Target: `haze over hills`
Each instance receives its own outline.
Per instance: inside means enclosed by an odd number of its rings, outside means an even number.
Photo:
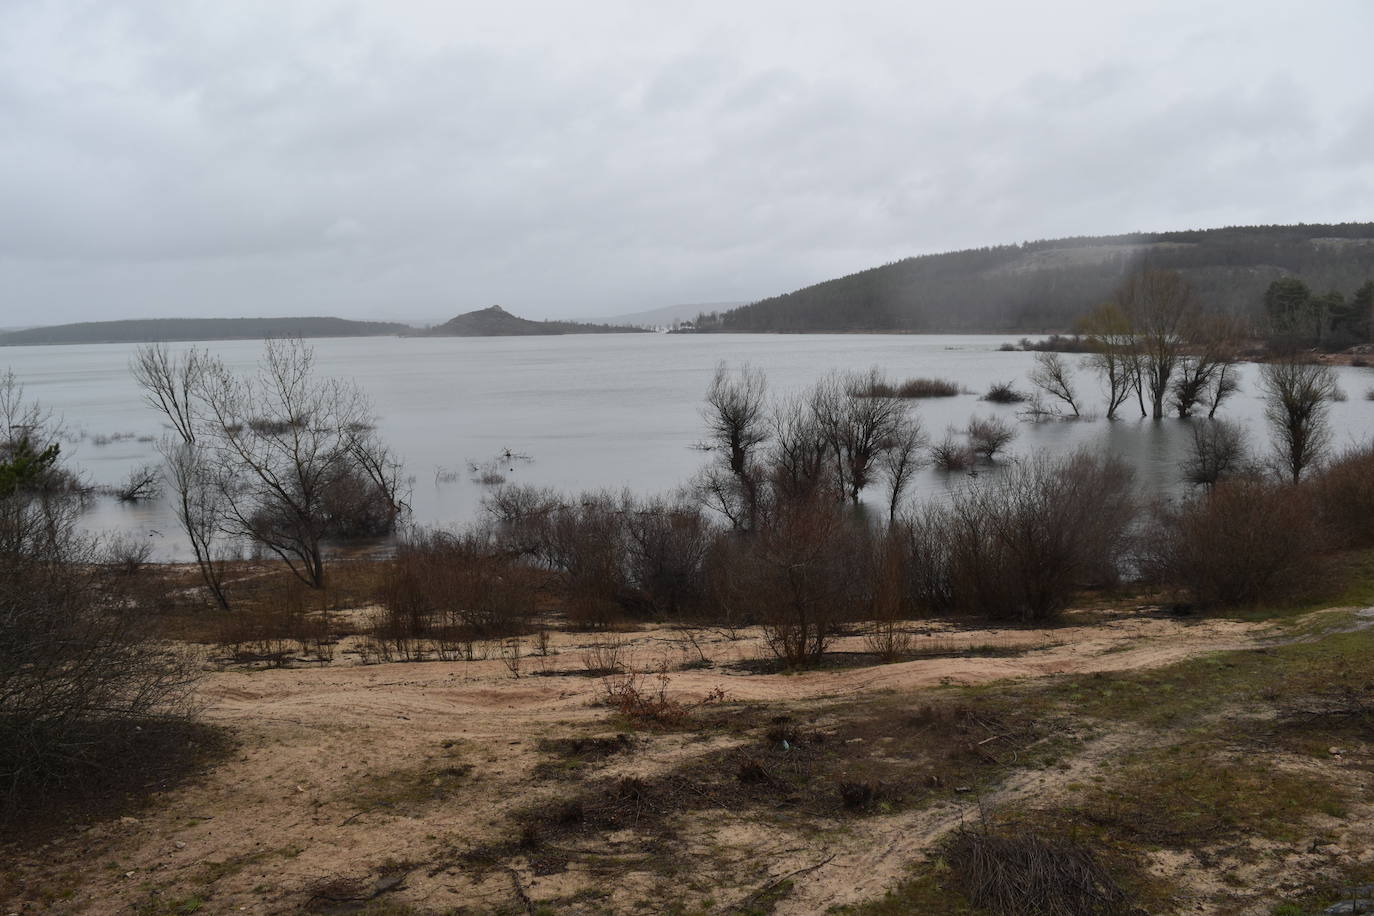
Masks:
[[[107,343],[196,341],[254,339],[270,337],[297,336],[305,338],[379,336],[397,335],[412,330],[409,326],[395,322],[359,321],[332,317],[288,317],[284,318],[181,318],[135,319],[77,323],[42,327],[33,327],[0,334],[0,346]]]
[[[418,333],[424,336],[534,336],[580,334],[630,333],[643,333],[643,328],[565,321],[534,321],[510,314],[497,304],[485,309],[477,310],[459,315],[442,324]]]
[[[1242,314],[1258,314],[1267,285],[1281,276],[1295,275],[1316,291],[1338,290],[1347,295],[1374,276],[1374,222],[1331,225],[1257,226],[1050,240],[912,257],[729,310],[700,330],[749,332],[862,331],[1055,331],[1068,329],[1077,317],[1108,299],[1125,276],[1145,266],[1179,270],[1186,276],[1203,302],[1210,307]]]
[[[725,311],[748,304],[747,301],[738,301],[676,304],[653,309],[605,317],[589,317],[586,321],[616,325],[624,325],[648,327],[658,327],[671,326],[681,322],[695,320],[699,315]]]

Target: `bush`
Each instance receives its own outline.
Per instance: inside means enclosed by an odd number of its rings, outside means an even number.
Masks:
[[[126,590],[132,577],[114,565],[97,543],[76,533],[79,499],[60,483],[67,476],[58,463],[58,448],[41,424],[17,425],[23,392],[11,376],[0,378],[0,420],[11,420],[0,428],[0,436],[22,427],[24,439],[0,442],[0,820],[22,808],[75,789],[135,757],[166,727],[187,723],[196,668],[188,657],[165,649],[147,630],[145,616],[134,613]]]
[[[1185,589],[1199,606],[1243,606],[1298,594],[1321,579],[1319,560],[1325,539],[1307,493],[1301,488],[1255,477],[1243,477],[1221,482],[1210,492],[1157,511],[1142,557],[1145,569],[1158,583]]]
[[[1017,430],[1011,425],[998,417],[974,417],[969,422],[967,429],[969,448],[977,455],[988,461],[995,461],[995,456],[1015,439]]]
[[[859,397],[892,397],[910,399],[957,396],[962,391],[957,384],[948,380],[922,377],[907,379],[894,386],[881,378],[876,378],[852,391],[853,395]]]
[[[941,441],[932,445],[930,449],[931,457],[934,464],[938,469],[949,472],[962,471],[969,469],[974,463],[976,455],[967,443],[957,438],[953,431],[949,431]]]
[[[999,382],[991,385],[982,399],[989,402],[1003,404],[1012,404],[1021,403],[1029,399],[1028,395],[1015,389],[1012,382]]]
[[[512,556],[502,550],[482,531],[458,535],[442,532],[415,532],[402,542],[384,568],[377,597],[382,613],[372,626],[372,635],[388,645],[402,658],[422,657],[427,645],[443,657],[453,657],[460,649],[465,651],[475,639],[493,639],[524,633],[534,610],[536,575]]]
[[[836,622],[863,619],[867,585],[857,572],[864,567],[868,529],[834,503],[822,500],[781,506],[767,525],[747,540],[732,541],[735,553],[726,579],[726,605],[748,606],[763,625],[765,641],[773,655],[790,666],[812,665],[821,659]]]
[[[1310,480],[1309,489],[1322,525],[1339,545],[1350,547],[1374,547],[1374,447],[1350,449],[1338,457]]]
[[[948,507],[931,510],[911,530],[928,542],[939,540],[942,547],[933,559],[945,565],[943,569],[927,568],[920,573],[927,604],[946,596],[953,609],[1028,622],[1049,619],[1067,606],[1073,594],[1082,587],[1115,583],[1126,551],[1127,533],[1135,515],[1130,470],[1118,459],[1082,451],[1064,459],[1039,456],[1012,468],[998,479],[973,485],[957,494]]]

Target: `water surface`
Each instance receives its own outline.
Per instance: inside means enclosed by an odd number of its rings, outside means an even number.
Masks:
[[[709,457],[692,446],[702,439],[701,400],[717,362],[750,363],[766,372],[773,394],[799,392],[829,370],[880,368],[894,379],[920,375],[948,378],[977,394],[912,402],[932,438],[980,413],[1016,419],[1017,408],[978,401],[991,382],[1011,380],[1026,391],[1034,354],[998,351],[1003,337],[930,335],[653,335],[648,334],[499,338],[343,338],[312,341],[319,373],[353,378],[374,400],[379,430],[406,463],[416,522],[458,525],[477,517],[484,488],[467,466],[486,463],[508,450],[531,460],[499,463],[499,471],[511,481],[571,489],[626,488],[642,494],[666,491],[687,482]],[[135,465],[157,459],[150,440],[165,432],[159,415],[146,406],[129,372],[133,344],[0,348],[0,369],[12,368],[28,392],[60,415],[71,433],[65,456],[95,484],[117,484]],[[1141,421],[1133,402],[1118,421],[1019,423],[1012,455],[1098,444],[1130,461],[1147,495],[1178,488],[1178,466],[1192,440],[1190,420]],[[100,498],[87,517],[94,530],[128,529],[154,540],[162,557],[184,552],[175,520],[165,503],[127,505]],[[1331,407],[1336,446],[1366,442],[1374,432],[1374,402],[1365,400],[1374,370],[1339,368],[1340,384],[1350,399]],[[1248,425],[1253,445],[1265,445],[1257,365],[1240,366],[1241,391],[1225,404],[1220,415]],[[234,369],[251,370],[262,351],[257,341],[203,343]],[[915,481],[915,494],[927,498],[967,480],[927,468]],[[1102,398],[1095,376],[1080,372],[1079,384],[1091,408],[1100,414]],[[100,437],[132,434],[130,438],[99,445]]]

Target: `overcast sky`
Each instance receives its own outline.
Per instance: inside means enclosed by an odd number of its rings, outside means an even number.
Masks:
[[[1374,220],[1374,2],[1343,2],[833,2],[358,2],[0,2],[0,325],[142,316],[327,314],[426,320],[496,303],[530,318],[614,314],[676,303],[757,299],[912,254],[1067,235],[1257,223]]]

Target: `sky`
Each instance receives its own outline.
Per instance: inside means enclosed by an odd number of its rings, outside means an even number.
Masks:
[[[1331,0],[944,2],[687,2],[409,2],[0,0],[0,326],[157,316],[324,315],[432,322],[494,303],[531,318],[605,316],[674,304],[754,300],[915,254],[1063,236],[1245,224],[1374,220],[1374,71],[1369,68],[1374,2]]]

